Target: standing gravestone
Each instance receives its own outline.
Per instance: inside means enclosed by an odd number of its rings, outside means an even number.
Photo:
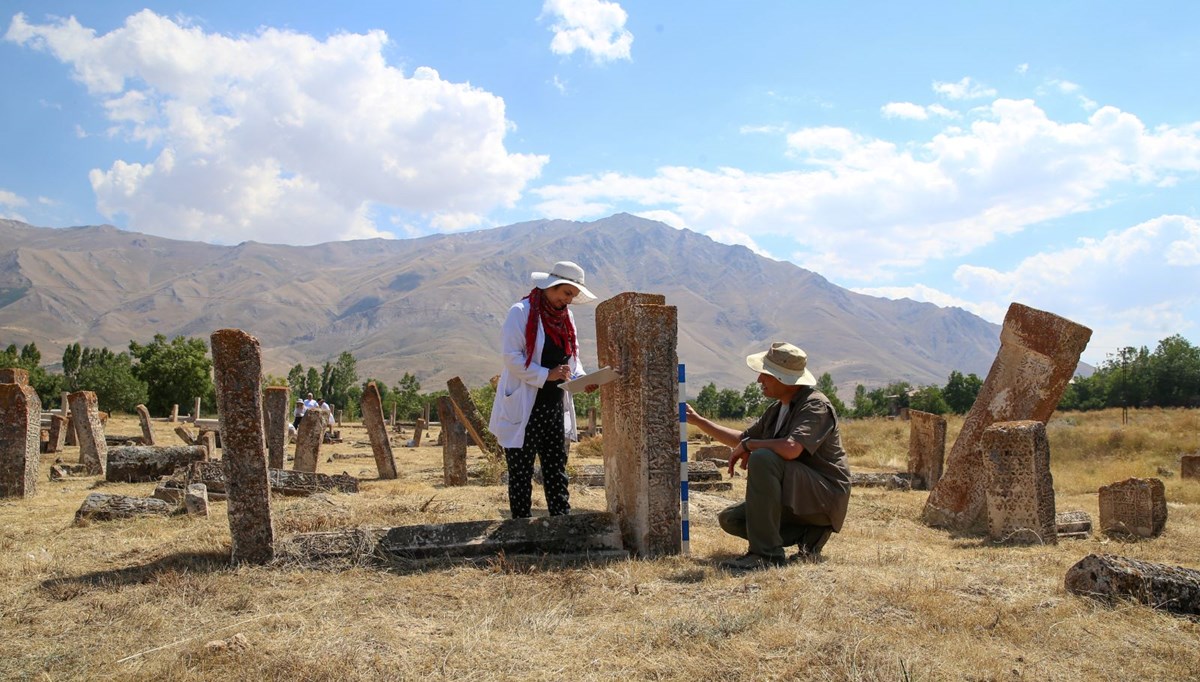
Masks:
[[[287,386],[270,386],[265,389],[264,402],[264,421],[269,462],[271,468],[283,469],[285,460],[289,421],[290,391]]]
[[[207,459],[213,459],[216,457],[217,441],[217,435],[216,431],[210,430],[201,430],[195,438],[195,444],[205,447],[207,455]]]
[[[945,452],[947,422],[943,416],[917,410],[909,409],[910,434],[907,469],[913,490],[930,490],[942,476]]]
[[[588,421],[587,434],[589,437],[593,437],[598,434],[597,419],[597,409],[593,407],[588,409],[587,414]]]
[[[1181,479],[1200,479],[1200,454],[1191,454],[1181,456],[1180,461],[1180,475]]]
[[[444,485],[449,486],[461,486],[467,483],[466,450],[467,446],[467,431],[459,421],[449,396],[440,396],[437,400],[437,409],[441,427],[443,455]]]
[[[992,423],[984,432],[984,463],[987,476],[986,499],[989,537],[996,542],[1052,544],[1058,543],[1053,482],[1050,470],[1050,452],[1044,424],[1036,420]]]
[[[171,409],[171,413],[169,419],[169,423],[178,423],[178,412],[179,414],[178,404],[173,404]]]
[[[188,484],[184,491],[183,501],[187,514],[194,516],[201,516],[205,517],[209,516],[208,500],[207,486],[202,483]]]
[[[30,497],[35,494],[40,460],[40,438],[41,404],[35,389],[25,383],[14,382],[0,382],[0,497]],[[20,379],[12,369],[0,373],[0,379]]]
[[[1164,483],[1158,479],[1131,478],[1099,488],[1100,530],[1112,534],[1125,534],[1148,538],[1160,535],[1167,520],[1167,512]]]
[[[419,418],[415,420],[414,429],[414,436],[412,440],[412,447],[419,447],[427,425],[427,421],[423,418]]]
[[[107,452],[107,446],[97,404],[96,393],[89,391],[78,391],[69,395],[73,425],[78,439],[80,452],[80,461],[89,475],[103,475]]]
[[[267,460],[264,441],[261,380],[262,370],[260,345],[257,339],[239,329],[224,329],[213,332],[211,340],[218,412],[222,437],[223,462],[227,479],[227,510],[232,540],[232,558],[233,562],[266,563],[273,559],[273,534]]]
[[[1092,330],[1055,315],[1013,302],[1008,310],[1001,332],[1001,345],[987,377],[948,456],[943,476],[933,487],[924,507],[923,518],[926,524],[964,530],[970,529],[981,522],[986,509],[985,480],[983,473],[983,431],[994,422],[1029,420],[1046,422],[1055,409],[1078,364],[1078,360],[1091,335]]]
[[[155,445],[153,433],[151,426],[151,419],[147,408],[141,404],[137,404],[135,408],[138,415],[142,433],[142,444],[149,446]]]
[[[192,414],[192,421],[195,422],[201,418],[201,411],[202,401],[200,397],[196,397],[194,400],[194,406]]]
[[[68,419],[66,427],[66,434],[64,440],[64,446],[76,446],[78,442],[69,405],[69,393],[64,390],[61,394],[61,414]]]
[[[448,390],[459,421],[467,430],[472,439],[481,450],[489,457],[503,461],[505,456],[503,448],[499,444],[494,435],[488,429],[466,387],[462,380],[458,377],[453,377],[447,381]]]
[[[28,385],[28,371],[20,368],[0,368],[0,384],[7,384]]]
[[[379,478],[386,480],[396,479],[398,475],[395,461],[383,416],[381,397],[375,382],[368,382],[362,394],[361,405],[364,425],[367,431],[377,468]]]
[[[317,471],[320,447],[328,416],[328,412],[319,408],[310,408],[301,419],[296,438],[296,445],[294,455],[293,470],[312,473]]]
[[[47,453],[54,454],[62,451],[65,444],[65,438],[69,421],[67,418],[59,414],[52,414],[50,417],[50,424],[49,437],[47,445]]]
[[[602,450],[606,475],[606,495],[608,510],[618,518],[626,548],[641,556],[673,555],[681,551],[681,537],[677,336],[678,324],[676,307],[666,305],[664,296],[626,292],[600,303],[596,311],[598,364],[620,370],[623,379],[605,384],[600,390],[605,424]]]

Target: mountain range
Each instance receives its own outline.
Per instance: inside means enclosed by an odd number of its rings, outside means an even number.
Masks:
[[[872,388],[898,380],[943,386],[952,369],[985,377],[998,348],[1000,327],[962,309],[862,295],[837,286],[817,273],[700,235],[626,213],[591,222],[540,220],[480,231],[392,240],[377,239],[294,246],[244,242],[233,247],[170,239],[101,226],[46,228],[0,219],[0,344],[36,342],[47,363],[57,360],[68,343],[126,351],[130,340],[146,343],[156,334],[207,337],[214,329],[241,327],[261,340],[267,372],[283,376],[294,363],[319,366],[348,350],[356,356],[360,378],[374,377],[394,385],[405,371],[416,375],[425,391],[440,388],[449,377],[460,376],[470,385],[479,385],[500,371],[499,332],[508,307],[529,292],[531,271],[546,271],[556,260],[573,260],[586,270],[586,284],[601,300],[625,291],[662,294],[679,312],[678,357],[686,364],[691,394],[706,382],[739,390],[756,379],[743,358],[783,339],[805,348],[815,374],[829,372],[847,401],[857,383]],[[595,305],[574,305],[585,365],[595,368]]]

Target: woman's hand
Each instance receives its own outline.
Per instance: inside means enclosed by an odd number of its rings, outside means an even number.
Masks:
[[[562,364],[550,370],[547,377],[547,381],[564,381],[570,380],[571,370],[568,364]]]

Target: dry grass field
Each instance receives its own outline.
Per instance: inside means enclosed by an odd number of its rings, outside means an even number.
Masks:
[[[1200,669],[1200,623],[1133,604],[1105,605],[1064,592],[1066,569],[1088,553],[1105,552],[1200,569],[1200,482],[1178,480],[1178,455],[1200,450],[1200,411],[1132,411],[1126,425],[1119,411],[1056,415],[1049,427],[1058,509],[1098,513],[1096,487],[1129,476],[1160,476],[1166,484],[1170,516],[1163,536],[1135,543],[1094,536],[1053,546],[995,547],[982,538],[927,528],[918,521],[926,493],[855,489],[846,528],[828,542],[825,561],[736,576],[715,569],[718,560],[743,552],[744,543],[719,531],[714,514],[744,493],[744,479],[737,478],[730,494],[693,494],[691,556],[580,565],[494,559],[477,563],[380,568],[230,567],[225,503],[214,501],[210,518],[172,517],[73,525],[73,514],[90,490],[149,496],[154,484],[107,484],[92,478],[40,483],[35,498],[0,502],[0,680],[548,680],[653,679],[708,680],[1060,680],[1195,679]],[[357,525],[387,526],[501,517],[507,508],[504,488],[497,486],[442,487],[440,447],[395,448],[401,479],[378,482],[363,429],[344,426],[345,441],[321,452],[358,455],[320,463],[321,473],[347,472],[365,478],[360,494],[273,499],[276,535]],[[908,423],[872,419],[843,426],[853,468],[867,472],[905,467]],[[605,508],[603,489],[572,486],[572,504],[579,511]],[[134,419],[117,416],[109,432],[138,433]],[[160,442],[176,442],[167,423],[154,424]],[[600,463],[584,450],[572,454],[573,463]],[[951,422],[950,443],[962,424]],[[535,510],[545,508],[535,487]]]

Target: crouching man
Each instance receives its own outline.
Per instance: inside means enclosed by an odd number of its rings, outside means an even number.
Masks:
[[[799,547],[792,560],[811,560],[817,557],[832,532],[839,532],[846,516],[851,486],[847,457],[842,448],[837,418],[828,397],[813,388],[817,382],[806,366],[808,357],[802,349],[787,343],[774,343],[768,351],[747,356],[747,364],[760,374],[757,380],[765,397],[774,401],[757,421],[742,432],[714,423],[696,413],[690,404],[686,407],[688,421],[716,440],[733,448],[728,468],[731,476],[737,463],[747,471],[746,501],[721,511],[719,521],[723,531],[749,540],[749,551],[741,557],[721,562],[721,567],[732,571],[747,571],[785,564],[787,546]]]

